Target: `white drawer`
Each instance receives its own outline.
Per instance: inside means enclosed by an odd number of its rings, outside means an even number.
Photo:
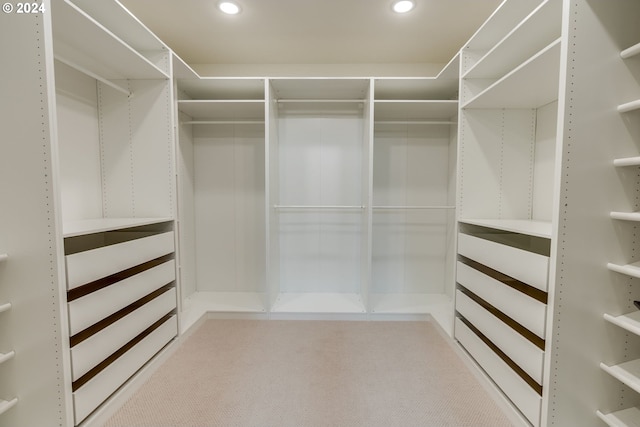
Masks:
[[[501,272],[516,279],[546,292],[548,288],[548,279],[549,257],[491,241],[462,233],[458,234],[458,253],[493,269]]]
[[[528,296],[519,291],[508,286],[463,263],[458,261],[457,266],[457,273],[456,282],[463,286],[521,325],[535,334],[544,339],[545,335],[546,313],[546,304]]]
[[[465,294],[458,290],[456,297],[456,310],[461,314],[493,343],[539,384],[542,384],[544,357],[544,351],[539,348],[474,301]]]
[[[108,357],[171,311],[176,307],[176,289],[172,288],[92,336],[71,348],[72,380],[75,381]]]
[[[456,318],[455,329],[455,337],[464,347],[476,361],[480,366],[523,414],[534,426],[539,426],[542,400],[540,396],[498,356],[471,330],[458,318]]]
[[[164,263],[82,297],[68,303],[70,335],[72,336],[143,297],[175,280],[175,260],[171,260]]]
[[[98,248],[66,256],[67,288],[72,289],[99,279],[119,272],[170,253],[174,252],[174,236],[172,231]]]
[[[168,320],[98,374],[73,393],[75,424],[79,424],[83,420],[124,383],[139,369],[155,355],[165,345],[177,334],[177,323],[176,316],[172,316]]]

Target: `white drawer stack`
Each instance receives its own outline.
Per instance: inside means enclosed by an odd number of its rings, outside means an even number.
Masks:
[[[68,306],[75,424],[79,424],[177,335],[174,236],[170,222],[123,229],[65,238]]]
[[[544,346],[549,256],[544,254],[544,239],[490,230],[485,232],[477,230],[469,233],[461,231],[458,236],[458,249],[457,276],[455,337],[485,372],[534,426],[540,425],[544,356]],[[527,243],[529,239],[538,239],[537,243],[528,249]]]

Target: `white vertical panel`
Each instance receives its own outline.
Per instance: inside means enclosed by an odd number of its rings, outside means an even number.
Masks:
[[[72,69],[64,64],[56,62],[56,93],[58,124],[61,191],[61,197],[64,220],[98,218],[102,217],[102,187],[100,171],[100,154],[96,81],[91,78]]]
[[[266,84],[268,97],[267,114],[268,125],[267,152],[264,154],[267,156],[265,164],[268,183],[268,198],[266,205],[268,222],[267,223],[269,244],[267,266],[268,271],[270,306],[273,306],[280,292],[280,250],[279,213],[272,207],[280,202],[279,136],[279,113],[272,86],[269,80]]]
[[[180,124],[178,134],[179,141],[176,160],[179,180],[179,220],[181,285],[182,299],[192,295],[196,290],[196,252],[195,241],[196,237],[195,224],[195,182],[193,131],[192,126]]]
[[[536,119],[536,131],[535,154],[533,182],[532,219],[550,221],[552,218],[552,210],[555,178],[555,169],[557,138],[557,127],[558,103],[554,102],[538,109]]]

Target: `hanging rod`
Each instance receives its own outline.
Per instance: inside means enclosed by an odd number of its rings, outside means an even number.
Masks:
[[[11,309],[11,303],[6,303],[1,305],[0,306],[0,313],[1,313],[10,309]]]
[[[386,121],[374,121],[374,124],[402,124],[411,125],[415,124],[430,125],[450,125],[455,124],[458,122],[450,121],[427,121],[429,120],[423,121],[398,121],[388,120]]]
[[[364,99],[277,99],[276,101],[279,103],[361,103],[367,101]]]
[[[235,120],[219,121],[208,121],[204,120],[202,121],[194,120],[192,121],[182,121],[181,124],[264,124],[265,122],[264,120],[260,121],[244,121],[240,120],[234,121]]]
[[[361,210],[366,207],[361,205],[360,206],[352,205],[354,206],[344,205],[332,205],[334,206],[328,205],[274,205],[273,207],[276,209],[310,209],[317,210],[321,209],[332,210]]]
[[[65,59],[55,54],[55,59],[80,72],[90,77],[95,79],[108,86],[130,97],[132,96],[132,92],[113,82],[90,71],[83,67]]]
[[[371,208],[378,210],[407,210],[411,209],[416,210],[446,210],[455,209],[455,206],[441,205],[443,206],[433,205],[428,205],[426,206],[374,206]]]

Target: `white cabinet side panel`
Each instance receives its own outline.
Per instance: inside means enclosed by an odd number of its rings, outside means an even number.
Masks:
[[[193,134],[193,126],[180,124],[178,136],[179,140],[177,155],[178,180],[179,186],[178,194],[179,202],[178,210],[179,214],[180,258],[180,268],[182,299],[196,293],[196,283],[195,210],[195,180]]]
[[[535,153],[533,181],[532,219],[550,221],[552,217],[552,210],[554,190],[555,176],[557,129],[558,103],[554,102],[537,109]]]

